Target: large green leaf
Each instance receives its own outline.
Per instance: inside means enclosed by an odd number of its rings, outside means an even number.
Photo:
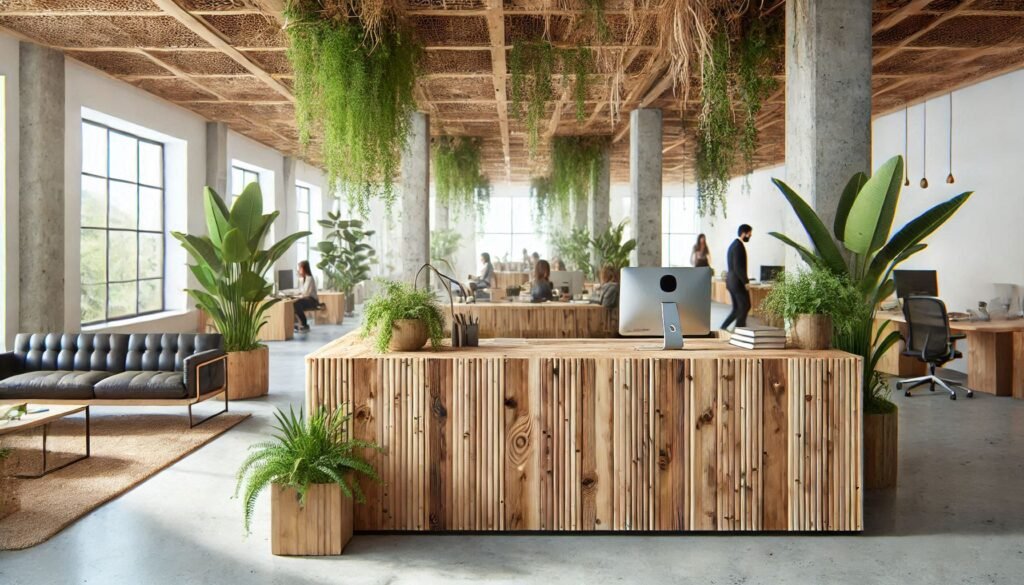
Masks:
[[[235,200],[230,210],[229,221],[233,227],[239,229],[247,242],[258,232],[261,225],[263,216],[262,208],[263,206],[262,193],[258,183],[254,182],[246,186],[241,193]]]
[[[209,267],[204,264],[199,264],[195,265],[189,265],[190,270],[206,291],[213,291],[217,290],[217,278],[213,271]]]
[[[244,271],[236,282],[240,296],[245,300],[252,301],[257,301],[266,297],[267,282],[260,275],[250,271]]]
[[[845,237],[846,225],[850,210],[860,191],[868,179],[867,175],[862,172],[857,172],[850,179],[843,191],[839,202],[835,219],[833,232],[837,239],[843,240]]]
[[[836,235],[842,239],[846,248],[857,254],[866,255],[879,249],[884,245],[889,236],[903,180],[903,161],[900,155],[887,160],[867,181],[859,191],[851,205],[848,216],[845,220],[844,232]]]
[[[778,187],[797,215],[821,259],[822,264],[836,274],[848,274],[848,267],[839,249],[825,225],[811,207],[783,181],[773,178],[773,183]]]
[[[266,236],[269,232],[274,219],[278,216],[277,211],[269,214],[265,214],[261,216],[257,227],[253,234],[248,239],[248,244],[251,249],[255,250],[260,249]]]
[[[897,331],[891,331],[886,337],[876,344],[872,351],[868,367],[868,371],[876,371],[878,363],[890,348],[902,339],[901,334]]]
[[[228,262],[240,263],[249,261],[253,256],[252,252],[248,247],[247,243],[241,231],[234,227],[225,234],[222,249],[222,254],[225,261]]]
[[[205,187],[204,192],[204,208],[207,225],[208,234],[215,247],[219,248],[222,246],[223,238],[227,232],[231,229],[229,218],[230,213],[226,205],[220,195],[210,187]]]
[[[209,239],[190,235],[179,232],[172,232],[172,235],[181,242],[183,247],[192,255],[195,260],[208,266],[215,272],[221,272],[223,269],[223,264],[217,251]]]
[[[295,242],[312,234],[308,231],[303,231],[287,236],[280,240],[267,250],[268,257],[271,263],[275,262],[286,253],[286,252]]]

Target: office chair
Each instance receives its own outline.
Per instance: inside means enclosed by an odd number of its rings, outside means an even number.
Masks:
[[[938,378],[935,369],[954,359],[962,357],[962,353],[956,349],[956,341],[965,338],[965,334],[951,335],[946,307],[940,299],[928,296],[909,296],[904,299],[903,311],[907,322],[909,333],[902,355],[913,357],[928,364],[929,375],[903,380],[896,384],[897,390],[906,387],[905,395],[909,397],[912,389],[927,383],[932,392],[937,384],[949,392],[951,401],[957,398],[956,391],[949,386],[960,386],[952,380]],[[973,398],[973,391],[965,387],[968,398]]]

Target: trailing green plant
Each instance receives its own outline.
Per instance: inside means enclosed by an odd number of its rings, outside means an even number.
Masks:
[[[426,325],[432,348],[439,348],[443,336],[444,318],[433,291],[429,290],[419,290],[408,284],[381,279],[382,289],[364,305],[364,320],[361,334],[364,338],[372,336],[375,348],[382,353],[386,353],[392,338],[395,321],[406,319],[420,320]]]
[[[481,170],[481,144],[478,138],[444,136],[439,138],[432,147],[432,172],[434,179],[435,193],[438,201],[447,206],[456,218],[467,208],[473,207],[480,214],[486,211],[485,207],[490,194],[490,183]]]
[[[585,276],[589,278],[594,276],[595,270],[591,262],[591,242],[589,230],[585,227],[575,226],[567,233],[562,230],[556,230],[551,237],[551,242],[554,253],[565,261],[569,270],[576,270],[584,272]]]
[[[416,110],[414,92],[420,48],[409,33],[394,21],[376,22],[369,34],[360,18],[324,18],[318,0],[292,0],[286,5],[287,33],[290,42],[288,56],[293,68],[296,118],[301,142],[308,147],[316,138],[320,144],[320,153],[331,191],[338,188],[347,195],[350,206],[366,217],[370,200],[379,197],[390,207],[394,200],[393,178],[398,174],[401,150],[406,142],[411,114]]]
[[[605,12],[606,8],[606,0],[583,0],[585,22],[592,28],[595,38],[600,41],[606,41],[610,36],[610,31],[607,21]]]
[[[944,224],[971,197],[972,191],[965,192],[934,206],[891,233],[904,177],[903,157],[897,156],[888,160],[870,177],[862,173],[855,174],[846,185],[840,197],[831,232],[811,206],[780,179],[772,179],[795,212],[810,240],[811,248],[801,245],[788,236],[775,232],[770,234],[795,250],[809,266],[825,269],[848,279],[858,292],[864,311],[847,332],[835,335],[835,347],[863,357],[865,413],[888,412],[895,407],[887,400],[888,387],[876,371],[877,362],[899,339],[899,333],[894,331],[884,335],[888,322],[875,329],[874,320],[877,305],[895,291],[891,273],[899,264],[925,248],[924,239]]]
[[[744,172],[748,175],[753,172],[755,154],[758,138],[756,119],[762,109],[764,101],[778,86],[778,81],[771,74],[776,54],[777,32],[769,29],[762,18],[751,18],[746,32],[741,36],[737,45],[738,57],[736,67],[737,96],[744,113],[739,138],[739,148],[744,164]]]
[[[585,47],[558,49],[546,40],[516,42],[509,54],[509,67],[511,75],[511,98],[513,114],[526,124],[530,156],[535,155],[540,139],[540,126],[546,113],[547,103],[556,100],[553,78],[557,69],[562,72],[562,85],[567,88],[571,76],[573,85],[572,90],[577,120],[582,121],[585,116],[585,101],[591,81],[594,57],[592,51]]]
[[[623,240],[625,227],[628,223],[628,219],[623,219],[620,223],[614,226],[609,226],[602,234],[595,234],[591,242],[595,255],[594,266],[610,265],[617,270],[629,266],[630,262],[630,256],[635,249],[637,244],[636,239]]]
[[[726,31],[719,31],[713,37],[708,54],[704,60],[702,69],[701,114],[699,120],[695,167],[698,191],[697,198],[698,213],[702,216],[715,216],[719,209],[726,215],[726,198],[734,162],[737,131],[730,94],[729,68],[731,56],[729,37]]]
[[[257,336],[259,329],[266,322],[265,313],[280,299],[268,299],[274,288],[267,278],[267,273],[295,242],[310,235],[309,231],[298,232],[282,238],[268,249],[262,249],[264,240],[279,212],[263,213],[263,200],[259,184],[254,182],[245,187],[229,209],[219,194],[207,186],[203,194],[208,235],[200,236],[171,232],[196,262],[188,267],[203,289],[186,289],[188,293],[210,317],[223,337],[226,352],[247,351],[259,347]]]
[[[532,177],[530,187],[530,197],[534,204],[533,213],[533,219],[535,224],[539,225],[543,223],[547,217],[552,196],[551,191],[551,179],[546,175],[541,177]]]
[[[604,137],[580,136],[555,136],[551,143],[550,178],[548,194],[545,204],[563,218],[568,216],[572,205],[585,205],[589,197],[597,170],[602,161],[603,151],[608,140]]]
[[[375,443],[349,438],[348,427],[352,414],[332,413],[321,407],[314,413],[304,420],[301,409],[297,415],[292,408],[287,415],[279,409],[275,413],[276,422],[274,438],[249,446],[251,451],[238,470],[235,497],[241,492],[244,511],[244,527],[246,534],[250,532],[251,521],[259,494],[273,483],[296,490],[303,506],[310,486],[317,484],[336,484],[345,495],[361,503],[365,502],[365,497],[354,475],[359,474],[379,483],[379,475],[361,454],[364,449],[381,450]]]
[[[794,274],[780,274],[761,305],[762,314],[776,317],[792,323],[799,315],[826,315],[831,318],[834,335],[840,337],[850,334],[858,322],[865,318],[866,307],[859,291],[850,281],[848,276],[835,273],[819,266],[813,266],[806,270],[802,270]]]
[[[430,252],[432,260],[446,263],[451,271],[455,263],[454,257],[459,248],[463,234],[453,229],[440,229],[431,231],[430,242]]]
[[[341,214],[337,212],[328,212],[326,220],[318,220],[318,224],[325,229],[325,239],[316,245],[322,259],[316,264],[324,273],[328,287],[350,295],[358,284],[369,279],[371,266],[376,260],[376,251],[367,241],[376,231],[365,230],[363,221],[341,219]]]

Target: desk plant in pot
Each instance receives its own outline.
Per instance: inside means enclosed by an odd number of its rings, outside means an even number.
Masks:
[[[848,277],[836,274],[824,268],[816,266],[793,274],[780,274],[761,306],[761,313],[765,316],[780,319],[789,326],[792,345],[798,348],[812,350],[827,349],[831,347],[834,334],[841,336],[848,335],[851,328],[863,315],[864,305],[858,291],[849,281]]]
[[[896,483],[897,455],[897,408],[888,398],[888,384],[876,370],[879,359],[901,339],[896,331],[883,335],[890,323],[886,322],[875,328],[875,314],[878,304],[894,292],[892,271],[906,259],[926,248],[925,239],[953,216],[973,193],[965,192],[930,208],[892,233],[893,222],[904,177],[903,157],[897,156],[888,160],[870,177],[862,173],[854,174],[842,192],[831,231],[807,203],[781,180],[773,179],[803,225],[811,244],[810,248],[785,235],[773,232],[773,236],[795,249],[807,264],[846,277],[857,290],[862,312],[847,330],[834,336],[835,347],[863,357],[864,437],[864,481],[867,488],[894,487]]]
[[[250,446],[251,453],[243,462],[238,472],[235,495],[242,491],[245,531],[249,532],[258,496],[269,487],[271,491],[271,548],[274,555],[340,555],[353,534],[353,501],[366,502],[356,476],[361,475],[378,482],[378,474],[362,455],[366,449],[380,449],[372,443],[349,438],[348,425],[352,415],[328,411],[322,407],[305,419],[290,409],[288,415],[279,410],[275,414],[277,422],[273,439]]]
[[[374,347],[381,353],[392,351],[415,351],[421,349],[429,338],[432,348],[438,348],[444,333],[444,318],[433,292],[429,290],[419,290],[408,284],[391,281],[382,281],[382,289],[364,305],[363,337],[373,337]]]
[[[370,267],[376,259],[376,250],[366,242],[376,231],[364,229],[364,223],[360,220],[343,220],[338,212],[328,212],[328,219],[317,222],[326,229],[325,240],[318,243],[317,248],[321,255],[321,259],[317,265],[323,272],[329,288],[342,292],[345,296],[345,316],[353,316],[355,303],[354,289],[357,285],[369,279]]]
[[[208,235],[201,236],[172,232],[196,262],[189,267],[202,289],[187,289],[199,308],[207,314],[223,337],[225,349],[228,353],[228,392],[232,399],[267,395],[269,386],[269,356],[267,348],[258,342],[260,328],[267,322],[266,313],[280,299],[271,299],[272,286],[266,279],[268,272],[293,244],[311,232],[305,231],[286,236],[267,249],[263,249],[264,240],[279,212],[263,213],[262,193],[258,184],[254,182],[245,187],[229,209],[219,194],[207,186],[204,193],[204,204]]]

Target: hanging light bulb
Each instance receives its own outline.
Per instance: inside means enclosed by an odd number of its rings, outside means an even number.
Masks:
[[[922,153],[922,178],[920,182],[920,187],[925,190],[928,186],[928,182],[926,177],[927,149],[927,99],[923,105],[923,121],[922,130],[923,134]]]
[[[904,138],[905,138],[904,150],[905,172],[905,181],[904,186],[910,186],[909,175],[908,146],[909,137],[908,134],[908,110],[905,106],[904,126],[905,126]]]
[[[955,180],[952,170],[952,140],[953,118],[953,110],[952,95],[950,92],[949,97],[949,125],[948,156],[948,163],[949,173],[946,179],[946,184],[953,184]]]

